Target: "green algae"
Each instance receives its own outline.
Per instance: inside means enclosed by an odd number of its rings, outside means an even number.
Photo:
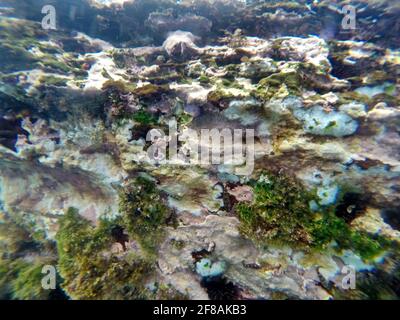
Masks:
[[[290,180],[283,176],[268,176],[266,181],[251,183],[254,189],[255,199],[252,204],[240,203],[236,208],[241,223],[240,228],[241,233],[258,243],[264,244],[270,242],[274,243],[291,244],[297,246],[304,244],[310,244],[310,239],[308,229],[312,219],[312,213],[308,206],[311,199],[311,195],[302,190],[298,183]]]
[[[10,57],[14,57],[0,62],[0,65],[3,72],[12,72],[20,70],[31,70],[37,68],[67,74],[71,72],[78,72],[79,69],[72,65],[75,60],[68,61],[65,56],[61,56],[62,50],[57,45],[53,45],[48,41],[49,37],[39,25],[28,21],[14,21],[5,19],[0,25],[1,26],[0,37],[1,41],[0,46],[0,52],[1,56]],[[33,49],[38,50],[38,54],[34,53]]]
[[[38,39],[41,29],[36,25],[30,22],[24,21],[25,22],[16,21],[9,19],[1,19],[0,24],[0,55],[3,57],[12,57],[12,59],[3,59],[0,61],[0,65],[2,72],[12,72],[20,70],[25,70],[34,69],[38,61],[38,60],[31,52],[27,51],[32,47],[39,43]]]
[[[227,107],[230,101],[234,99],[236,97],[230,93],[221,89],[216,89],[216,90],[209,92],[208,96],[207,97],[208,102],[209,102],[218,107]]]
[[[109,80],[105,82],[102,88],[103,91],[109,91],[113,92],[114,91],[123,93],[127,93],[134,92],[136,88],[136,87],[134,84],[127,82],[119,80],[117,81],[113,80]]]
[[[41,84],[54,86],[61,87],[66,87],[67,85],[68,79],[63,78],[54,76],[42,76],[39,80],[39,81]]]
[[[7,59],[0,62],[0,65],[2,72],[14,72],[22,69],[23,70],[33,69],[38,61],[33,55],[26,50],[17,46],[7,43],[2,43],[0,46],[0,56],[5,57],[13,57],[12,62]]]
[[[130,185],[120,192],[119,199],[119,209],[126,229],[130,236],[132,236],[150,256],[155,256],[157,247],[161,242],[164,237],[164,232],[163,228],[166,224],[171,215],[168,208],[164,203],[162,196],[155,186],[154,182],[142,177],[138,177]]]
[[[256,90],[252,92],[253,96],[264,101],[268,101],[275,96],[286,96],[290,95],[299,96],[301,92],[301,89],[304,85],[303,80],[298,72],[279,73],[275,73],[265,78],[261,79],[258,83]]]
[[[65,73],[69,73],[73,68],[63,61],[61,60],[56,60],[52,56],[48,57],[42,57],[40,60],[40,64],[42,64],[45,68],[49,68],[49,69]]]
[[[145,98],[161,95],[162,93],[166,93],[169,89],[168,85],[160,85],[160,86],[152,84],[147,84],[143,86],[135,89],[134,92],[137,96],[141,97],[145,97]]]
[[[319,220],[314,222],[312,230],[313,244],[317,249],[323,250],[334,241],[337,243],[336,248],[337,250],[348,249],[352,250],[360,256],[364,261],[371,261],[390,248],[392,242],[384,237],[380,235],[371,234],[363,231],[353,230],[343,219],[336,217],[333,213],[328,212]]]
[[[210,78],[205,75],[201,75],[198,79],[200,83],[204,84],[208,84],[212,82],[211,81]]]
[[[59,269],[64,281],[63,287],[74,299],[139,299],[146,298],[145,280],[153,273],[153,261],[138,255],[132,254],[125,257],[119,257],[110,251],[113,242],[112,231],[116,224],[115,221],[100,220],[99,224],[96,228],[87,220],[80,216],[77,210],[69,209],[59,221],[60,228],[56,236],[59,255]]]
[[[157,124],[157,118],[153,115],[145,110],[142,109],[136,112],[132,115],[132,119],[142,125],[152,125]]]
[[[13,264],[13,268],[18,274],[17,278],[13,279],[11,283],[13,294],[13,298],[23,300],[36,299],[40,299],[40,300],[48,298],[48,291],[44,290],[41,285],[41,281],[44,275],[42,273],[43,264],[39,262],[29,263],[24,263],[23,261],[19,261]]]
[[[43,266],[48,265],[56,265],[57,261],[54,242],[45,239],[43,233],[36,232],[29,227],[23,224],[17,218],[15,214],[12,218],[8,215],[2,214],[0,225],[0,298],[5,299],[40,300],[47,299],[51,299],[54,291],[50,290],[45,290],[42,286],[41,282],[44,276],[42,272]],[[42,255],[41,252],[48,253]]]
[[[187,113],[183,112],[181,113],[176,115],[176,119],[179,126],[186,125],[190,124],[193,119],[193,116]]]
[[[160,227],[165,221],[165,208],[161,205],[154,185],[146,179],[139,178],[135,180],[135,185],[120,193],[120,210],[123,216],[113,221],[101,220],[97,228],[80,215],[77,210],[71,208],[59,220],[60,227],[56,237],[59,256],[59,268],[64,281],[63,287],[74,299],[143,299],[152,297],[144,285],[145,281],[154,273],[154,248],[161,239],[162,234]],[[110,247],[114,240],[111,231],[117,226],[121,226],[126,229],[130,236],[139,242],[148,255],[142,256],[131,254],[127,257],[122,258],[110,253]],[[156,294],[164,299],[173,298],[173,299],[184,298],[178,292],[166,288]]]
[[[344,92],[340,93],[340,98],[339,103],[342,104],[346,104],[354,102],[360,102],[367,105],[371,103],[371,99],[367,96],[354,91],[347,91],[349,92]]]
[[[332,242],[336,242],[337,250],[351,248],[367,259],[372,259],[380,253],[383,247],[387,246],[387,239],[364,232],[356,231],[343,219],[337,216],[333,207],[325,208],[319,212],[308,213],[307,202],[295,194],[301,194],[307,198],[315,199],[314,191],[309,193],[300,184],[294,183],[296,187],[288,188],[286,184],[292,184],[291,178],[286,177],[282,183],[275,183],[257,187],[257,181],[252,184],[256,189],[260,201],[256,204],[239,204],[237,208],[243,207],[242,223],[246,223],[241,232],[259,243],[267,245],[271,242],[294,245],[293,247],[301,246],[308,249],[321,251],[330,246]],[[167,219],[161,218],[155,214],[144,214],[142,207],[148,208],[147,199],[143,200],[139,192],[134,191],[144,183],[134,180],[121,190],[120,204],[121,219],[114,220],[110,226],[106,220],[96,227],[89,224],[89,232],[92,236],[83,240],[90,245],[99,239],[92,240],[99,235],[100,239],[104,236],[105,240],[99,240],[102,245],[87,249],[90,254],[96,257],[102,256],[92,264],[90,268],[111,277],[110,282],[116,279],[118,272],[122,273],[127,282],[128,294],[123,287],[113,298],[133,298],[148,296],[143,290],[142,284],[148,273],[147,267],[144,267],[138,279],[139,286],[129,284],[131,280],[121,269],[125,268],[125,264],[117,262],[126,253],[111,254],[109,244],[116,241],[112,236],[112,229],[116,226],[121,226],[128,233],[132,246],[136,248],[136,242],[140,243],[139,254],[126,261],[138,261],[138,269],[142,269],[141,261],[149,262],[151,268],[154,261],[146,258],[155,256],[159,242],[158,237],[160,232],[162,238],[163,226],[168,224]],[[155,102],[154,96],[158,95],[157,88],[150,86],[136,91],[135,84],[122,81],[118,92],[131,93],[141,98],[138,104],[129,109],[125,100],[123,117],[132,119],[136,122],[132,131],[145,128],[154,125],[158,122],[164,123],[170,114],[159,118],[150,112],[143,100],[147,99],[148,104]],[[282,74],[274,75],[260,84],[256,93],[261,100],[266,101],[283,93],[298,95],[306,84],[298,77],[290,74],[286,75]],[[231,64],[224,67],[228,74],[223,78],[201,75],[196,79],[209,88],[209,84],[216,85],[221,92],[217,92],[215,101],[218,106],[225,106],[231,97],[225,95],[224,88],[234,88],[237,84],[234,79],[240,75],[239,65]],[[87,281],[95,283],[87,287],[87,292],[80,292],[85,299],[94,297],[107,298],[112,295],[105,292],[110,288],[104,283],[105,276],[98,274],[94,275],[91,273],[87,279],[83,274],[86,266],[74,261],[72,268],[79,266],[82,275],[79,275],[80,283],[75,278],[68,279],[69,290],[73,289],[76,283],[79,288],[81,283]],[[278,111],[271,110],[271,114],[276,117],[278,121],[270,121],[273,144],[279,144],[278,140],[295,134],[297,139],[301,133],[299,125],[290,123],[292,115],[278,115]],[[302,165],[307,166],[314,160],[314,153],[307,157],[312,152],[313,144],[316,148],[323,142],[329,142],[329,139],[309,137],[307,136],[303,146],[307,147],[311,145],[310,150],[298,150],[287,154],[289,158],[281,163],[285,168],[286,164],[292,169]],[[22,264],[14,267],[19,273],[18,281],[9,281],[14,287],[13,291],[18,292],[17,297],[26,297],[30,295],[22,291],[22,284],[30,278],[36,279],[38,270],[35,266],[26,265]],[[232,47],[238,47],[237,54],[234,58],[218,58],[218,67],[222,66],[226,63],[238,62],[238,57],[243,56],[243,62],[247,62],[252,56],[251,51],[240,47],[249,45],[240,31],[233,35]],[[269,43],[273,42],[268,35],[270,26],[268,20],[275,17],[261,16],[263,10],[258,9],[257,19],[264,21],[260,30],[245,30],[245,34],[251,35],[253,33],[258,36],[265,37]],[[276,9],[283,8],[290,11],[301,12],[297,8],[303,8],[308,15],[319,9],[313,6],[308,9],[303,5],[292,2],[288,4],[281,3],[274,5],[265,4],[265,8],[271,8],[270,12],[275,14]],[[27,42],[21,42],[16,49],[17,55],[21,44],[21,64],[27,69],[35,65],[36,57],[27,51],[29,47]],[[121,50],[116,51],[114,59],[118,67],[130,68],[128,59],[133,56],[131,49]],[[159,299],[182,296],[175,292],[174,288],[161,285],[155,285],[156,289],[155,297]],[[61,64],[56,61],[50,60],[44,67],[61,72],[71,72],[67,70],[72,64],[64,57],[60,58]],[[176,76],[173,70],[176,66],[171,63],[170,66],[165,66],[171,74],[169,77],[165,76],[147,78],[147,80],[158,85],[158,81],[172,81]],[[180,255],[184,253],[176,251],[184,248],[185,243],[178,240],[170,241],[171,250]],[[50,47],[48,48],[35,44],[42,52],[50,54],[62,54],[62,50]],[[188,124],[191,120],[191,116],[181,112],[177,118],[179,124]],[[280,298],[282,294],[282,298],[297,298],[295,297],[286,297],[286,293],[279,292],[279,282],[276,287],[277,292],[272,292],[271,297],[275,299]],[[245,25],[253,16],[249,15],[245,24],[239,20],[232,20],[230,29],[234,30],[237,26]],[[140,63],[151,65],[153,58],[149,56],[146,58],[140,57],[132,63],[133,67],[140,59]],[[84,79],[88,73],[74,66],[73,75]],[[320,162],[326,161],[332,164],[327,170],[332,167],[334,160],[326,158],[326,154],[317,156],[316,165]],[[216,45],[214,38],[215,34],[210,34],[210,38],[206,37],[201,41],[207,46],[207,41],[212,41],[212,45]],[[224,28],[223,23],[214,24],[213,30],[219,33]],[[58,86],[57,79],[46,79],[44,83]],[[125,79],[132,79],[136,82],[141,76],[129,74]],[[179,83],[192,83],[192,78],[177,79]],[[207,7],[201,3],[197,9],[199,15]],[[256,85],[261,79],[253,76],[248,78]],[[147,230],[149,234],[154,232],[156,242],[145,235]],[[267,50],[262,49],[260,53],[262,57],[271,55]],[[346,93],[342,93],[341,89],[332,91],[344,98]],[[374,293],[370,296],[387,297],[386,293]],[[78,223],[71,235],[75,237],[80,226]],[[327,129],[336,126],[336,122],[332,121],[328,124]],[[374,75],[373,81],[385,75],[381,74]],[[110,75],[104,69],[103,76],[110,79]],[[316,86],[314,87],[322,95],[327,89],[321,90]],[[149,225],[142,230],[135,225]],[[306,293],[313,294],[312,288],[307,288]],[[36,34],[32,33],[24,36],[34,38]],[[285,200],[287,191],[293,196]],[[144,259],[141,255],[145,250],[144,254],[151,253]],[[194,192],[190,197],[197,197],[199,192]],[[394,94],[394,86],[387,94]],[[173,13],[178,14],[177,19],[185,11]],[[379,98],[386,101],[389,97],[383,96]],[[250,283],[249,296],[253,293],[251,289],[252,283]],[[121,152],[124,152],[125,146],[121,144]],[[124,42],[122,38],[113,44]],[[353,100],[349,92],[348,102]],[[117,287],[122,288],[117,278]],[[86,245],[82,244],[79,245],[86,250]],[[132,47],[123,43],[124,48]],[[263,78],[271,74],[261,74]],[[278,17],[283,13],[276,11]],[[143,108],[137,112],[135,107]],[[83,218],[77,215],[77,221]],[[268,291],[262,294],[268,297]],[[255,226],[260,222],[261,228]],[[217,212],[224,215],[228,212]],[[134,39],[137,35],[129,35]],[[58,99],[53,98],[56,105]],[[208,111],[208,106],[205,106],[204,110]],[[378,285],[374,281],[371,286]],[[162,40],[161,32],[158,39]],[[25,62],[32,58],[32,62]],[[213,95],[209,101],[213,102]],[[224,209],[231,214],[231,210]],[[298,157],[299,163],[295,164]],[[212,11],[209,15],[215,15]],[[282,56],[276,59],[282,60]],[[83,69],[89,69],[86,65]],[[275,179],[271,175],[270,180]],[[151,190],[156,194],[157,190]],[[308,88],[314,89],[313,85]],[[34,237],[39,239],[40,235]],[[252,275],[258,277],[257,273]],[[143,33],[143,37],[148,35]],[[329,254],[333,253],[329,249]],[[102,265],[107,264],[107,268]],[[110,292],[114,292],[112,287]],[[142,201],[146,202],[143,206]],[[81,255],[77,258],[82,259]],[[280,49],[278,45],[276,50]],[[299,140],[300,145],[303,142]],[[213,65],[217,66],[214,61]],[[283,154],[282,158],[287,155]],[[75,161],[73,158],[69,159]]]
[[[299,92],[299,88],[301,88],[301,79],[298,73],[299,72],[289,72],[287,73],[276,73],[269,76],[260,80],[259,85],[263,86],[280,87],[283,83],[294,93]]]
[[[178,240],[172,239],[170,242],[172,246],[178,250],[180,250],[184,249],[186,245],[184,241],[180,240]]]
[[[287,245],[303,249],[323,251],[335,242],[334,248],[339,252],[345,249],[349,249],[353,251],[366,261],[372,260],[390,248],[392,241],[380,235],[371,234],[363,231],[353,230],[345,220],[335,215],[335,206],[323,208],[318,212],[312,212],[309,202],[316,199],[315,192],[307,191],[297,180],[281,175],[267,174],[267,178],[260,181],[251,181],[255,196],[253,203],[240,203],[236,205],[235,209],[240,221],[239,231],[246,237],[263,246],[271,244],[276,245]]]
[[[169,285],[162,284],[158,285],[157,283],[157,289],[155,294],[154,295],[154,299],[161,300],[189,300],[189,296],[187,294],[183,294],[171,286]]]

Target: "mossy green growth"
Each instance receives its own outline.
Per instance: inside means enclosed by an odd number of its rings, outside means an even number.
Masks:
[[[40,67],[54,71],[65,73],[69,73],[75,69],[70,63],[74,61],[67,61],[64,56],[56,58],[56,54],[61,54],[62,50],[57,45],[53,45],[49,40],[49,33],[47,33],[41,28],[39,23],[35,23],[27,20],[21,20],[5,18],[0,23],[0,56],[5,57],[12,57],[12,59],[4,59],[0,61],[0,65],[2,72],[13,72],[21,70],[31,70]],[[39,49],[39,55],[33,53],[32,49]]]
[[[181,125],[188,125],[193,120],[193,116],[187,113],[183,112],[182,113],[176,116],[178,124]]]
[[[222,90],[232,88],[239,89],[243,89],[243,85],[239,84],[235,79],[232,79],[222,78],[218,84],[217,83],[217,88],[222,89]]]
[[[75,299],[139,299],[146,298],[147,291],[144,286],[145,281],[153,273],[153,262],[143,257],[132,254],[124,256],[118,256],[111,252],[111,246],[115,241],[112,236],[112,229],[121,221],[113,221],[101,220],[96,228],[87,220],[82,217],[75,209],[69,209],[59,221],[60,227],[56,236],[59,255],[59,269],[64,281],[64,289]]]
[[[259,91],[264,88],[268,88],[275,89],[271,91],[277,91],[284,83],[287,88],[289,93],[295,95],[299,95],[301,89],[304,84],[299,73],[300,72],[289,72],[287,73],[276,73],[269,76],[260,80],[258,84]]]
[[[41,273],[44,265],[53,263],[51,261],[47,261],[37,258],[32,261],[27,261],[22,258],[13,260],[0,259],[0,296],[4,299],[27,300],[47,300],[51,299],[51,290],[44,290],[41,283],[45,274]]]
[[[9,72],[15,72],[21,70],[21,69],[26,70],[33,69],[38,61],[35,56],[25,49],[18,46],[12,43],[4,42],[0,44],[0,57],[12,57],[12,59],[3,59],[0,61],[0,65],[2,72],[8,73]]]
[[[37,300],[43,300],[52,299],[53,290],[45,290],[42,286],[41,282],[45,274],[42,274],[42,270],[45,265],[56,265],[57,258],[54,243],[45,239],[41,233],[35,232],[28,227],[15,220],[15,216],[11,217],[5,214],[0,214],[0,299]],[[45,256],[41,252],[46,252]]]
[[[170,90],[168,85],[160,85],[160,86],[152,84],[147,84],[143,86],[135,89],[134,93],[139,97],[148,98],[161,95],[162,93],[166,93]]]
[[[43,30],[30,21],[24,20],[13,19],[2,17],[0,24],[0,56],[4,58],[0,62],[0,68],[3,73],[7,73],[22,70],[29,70],[34,69],[37,65],[38,59],[28,50],[39,43],[39,39],[43,37]]]
[[[340,93],[340,98],[339,103],[342,104],[353,103],[351,102],[357,101],[363,103],[367,105],[371,104],[371,99],[367,96],[363,94],[353,91],[346,91],[348,92],[344,92]]]
[[[326,208],[324,212],[317,215],[310,229],[313,241],[312,246],[319,250],[323,250],[334,242],[336,243],[336,249],[339,251],[343,249],[347,249],[351,250],[360,256],[364,261],[371,261],[390,248],[392,242],[381,235],[368,233],[364,231],[355,230],[350,227],[342,218],[338,217],[334,214],[334,207]]]
[[[101,75],[105,78],[111,80],[112,80],[112,78],[105,68],[103,68],[101,72]]]
[[[392,248],[393,241],[390,240],[381,235],[375,234],[371,234],[364,231],[352,231],[350,239],[350,248],[360,255],[364,260],[372,260],[376,258],[384,252]]]
[[[313,212],[310,208],[310,201],[317,199],[313,192],[306,191],[304,187],[294,179],[281,175],[267,174],[266,178],[259,181],[251,181],[250,184],[253,188],[255,197],[253,203],[238,203],[235,208],[241,223],[239,229],[242,234],[260,245],[277,244],[319,251],[324,250],[336,242],[335,249],[339,252],[345,249],[351,250],[360,256],[363,260],[368,261],[372,260],[390,248],[391,241],[382,236],[352,229],[343,219],[335,215],[335,206],[327,207],[318,212]]]
[[[71,67],[66,63],[61,60],[58,60],[53,57],[54,56],[48,55],[50,56],[43,57],[40,61],[41,64],[46,68],[52,69],[53,70],[60,71],[64,73],[68,73],[72,71],[74,69]]]
[[[186,245],[184,241],[180,240],[178,240],[172,239],[170,242],[172,246],[178,250],[180,250],[184,249]]]
[[[132,115],[132,119],[137,122],[143,125],[152,125],[157,124],[157,118],[150,113],[143,109],[136,112]]]
[[[153,181],[143,177],[138,177],[126,188],[120,192],[119,199],[119,209],[128,232],[141,246],[150,256],[156,255],[156,249],[161,242],[164,236],[164,232],[163,227],[167,224],[167,220],[171,215],[161,195]]]
[[[228,106],[230,101],[234,99],[234,96],[230,93],[224,90],[220,89],[216,89],[216,90],[210,92],[207,97],[208,102],[209,102],[219,107]]]
[[[42,288],[41,282],[44,276],[42,272],[43,264],[39,261],[28,263],[21,260],[16,261],[12,265],[13,270],[17,272],[18,276],[12,280],[11,285],[13,288],[13,299],[26,300],[32,299],[45,300],[48,300],[49,291]]]
[[[203,74],[204,75],[201,75],[198,79],[200,83],[205,84],[209,84],[211,82],[209,78],[208,76],[207,78],[207,76]]]
[[[112,92],[118,92],[126,94],[127,93],[134,92],[136,88],[136,86],[134,84],[127,82],[119,80],[117,81],[111,80],[109,80],[105,82],[102,88],[102,90]]]
[[[44,76],[40,78],[39,81],[41,84],[55,86],[59,87],[63,87],[67,86],[68,79],[54,76]]]
[[[310,236],[309,227],[311,224],[313,214],[309,207],[309,202],[312,199],[311,194],[302,189],[296,181],[289,179],[282,175],[274,176],[269,174],[265,180],[251,183],[254,189],[255,199],[252,204],[245,203],[241,203],[236,206],[237,213],[241,222],[240,229],[241,233],[247,237],[261,244],[268,243],[290,244],[295,246],[310,245],[312,240]]]
[[[329,212],[324,214],[323,216],[317,216],[313,224],[312,234],[313,238],[313,245],[320,249],[325,249],[332,241],[336,241],[347,248],[349,245],[348,240],[350,239],[351,233],[349,228],[344,220],[340,218],[335,216],[333,212]]]
[[[157,289],[154,295],[153,299],[156,300],[189,300],[189,295],[181,293],[171,286],[162,284],[157,286]]]
[[[173,110],[174,111],[174,115],[176,119],[178,126],[185,126],[189,125],[192,121],[194,117],[190,114],[185,111],[183,103],[179,100],[178,100]]]

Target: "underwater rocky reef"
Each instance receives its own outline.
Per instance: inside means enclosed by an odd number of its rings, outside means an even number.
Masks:
[[[214,300],[267,299],[396,299],[400,298],[400,26],[400,2],[395,0],[308,1],[170,0],[2,0],[0,10],[0,299],[158,299],[209,299]],[[193,156],[214,156],[215,141],[204,138],[202,132],[252,133],[223,140],[226,150],[240,150],[225,161],[191,161]],[[43,29],[43,6],[53,5],[56,15],[56,29]],[[356,8],[356,29],[343,28],[343,6]],[[56,286],[50,289],[43,287],[43,266],[55,266]]]

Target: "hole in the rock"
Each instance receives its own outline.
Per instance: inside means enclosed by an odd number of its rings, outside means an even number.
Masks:
[[[237,185],[238,184],[229,183],[229,182],[224,185],[223,186],[223,192],[221,196],[224,206],[223,208],[228,212],[232,212],[233,209],[236,203],[238,202],[235,197],[228,192],[229,189],[234,189]]]
[[[332,66],[332,70],[331,74],[336,77],[340,79],[344,79],[354,77],[355,77],[363,72],[358,68],[359,67],[349,65],[345,65],[342,61],[329,57]]]
[[[396,207],[398,208],[383,209],[381,213],[381,215],[385,223],[389,224],[391,227],[397,230],[400,230],[400,207]]]
[[[121,244],[125,251],[126,247],[126,242],[130,241],[129,240],[129,236],[124,233],[124,228],[118,225],[117,225],[112,228],[111,233],[112,236],[115,241]]]
[[[18,139],[18,135],[24,135],[29,138],[29,133],[21,127],[21,119],[12,119],[0,118],[0,144],[9,149],[15,152],[17,151],[15,145]]]
[[[212,278],[205,278],[201,281],[201,285],[206,291],[208,295],[211,300],[236,300],[240,298],[240,292],[241,292],[240,288],[236,286],[232,283],[222,277],[214,277]]]
[[[199,251],[193,251],[192,253],[192,257],[195,261],[196,262],[200,261],[200,260],[210,254],[209,253],[206,249],[205,249],[203,249]]]
[[[357,217],[364,213],[368,202],[367,196],[362,195],[358,193],[349,192],[345,194],[342,199],[340,203],[336,208],[335,212],[336,216],[337,216],[343,219],[348,223],[352,221]]]
[[[68,300],[69,298],[61,288],[58,284],[55,290],[51,290],[49,294],[49,300]]]
[[[135,140],[139,140],[141,138],[146,138],[146,136],[149,130],[151,130],[151,126],[147,125],[139,125],[134,128],[131,129],[131,131],[132,135],[130,140],[128,141],[130,142]]]

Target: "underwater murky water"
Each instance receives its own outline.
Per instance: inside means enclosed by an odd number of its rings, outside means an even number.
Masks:
[[[400,296],[399,231],[400,185],[400,2],[388,0],[329,1],[185,0],[1,0],[0,11],[0,298],[7,299],[396,299]]]

